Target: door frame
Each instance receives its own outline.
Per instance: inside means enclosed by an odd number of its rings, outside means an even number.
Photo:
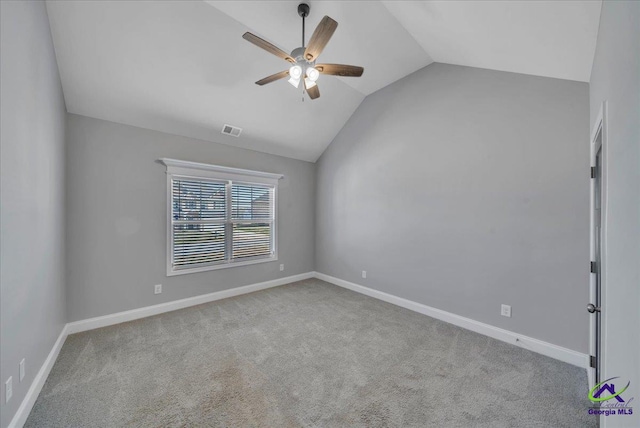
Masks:
[[[600,219],[601,225],[600,260],[600,273],[601,295],[600,294],[602,312],[600,313],[601,323],[600,347],[601,351],[606,349],[606,320],[607,316],[606,303],[606,273],[607,221],[607,152],[608,148],[607,121],[607,103],[605,100],[601,105],[590,135],[590,166],[595,166],[597,151],[596,140],[599,132],[601,132],[601,215]],[[595,261],[596,244],[594,211],[595,197],[595,180],[590,178],[590,261]],[[590,355],[595,355],[596,344],[595,339],[596,317],[589,315],[589,349]],[[595,303],[596,293],[596,278],[595,274],[589,274],[589,303]],[[589,368],[587,372],[589,389],[595,385],[595,368]],[[601,352],[599,364],[602,378],[605,365],[605,353]]]

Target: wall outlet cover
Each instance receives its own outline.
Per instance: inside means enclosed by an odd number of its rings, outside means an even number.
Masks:
[[[8,403],[12,396],[12,378],[11,375],[5,383],[5,403]]]
[[[279,269],[280,271],[284,271],[284,264],[280,264]]]
[[[365,278],[366,280],[367,276],[367,271],[364,271],[363,269],[362,274],[362,278]]]
[[[501,307],[501,315],[507,317],[511,317],[511,306],[509,305],[502,304]]]
[[[162,293],[162,284],[156,284],[154,287],[154,294],[158,294]]]

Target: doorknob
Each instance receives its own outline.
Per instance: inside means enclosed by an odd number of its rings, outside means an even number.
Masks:
[[[601,310],[600,308],[595,306],[595,305],[590,303],[590,304],[587,305],[587,311],[590,313],[600,312]]]

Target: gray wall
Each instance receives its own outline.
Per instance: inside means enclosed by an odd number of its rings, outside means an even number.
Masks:
[[[585,307],[589,297],[589,210],[588,85],[583,83],[435,63],[367,97],[318,162],[317,176],[316,271],[582,352],[588,352],[588,319]],[[500,317],[500,304],[512,304],[512,318]],[[367,279],[361,278],[361,270],[367,270]]]
[[[68,273],[67,304],[69,321],[98,316],[307,272],[314,270],[315,164],[215,143],[192,139],[75,115],[68,115],[67,185],[68,191],[67,241]],[[279,261],[170,277],[166,277],[166,168],[154,161],[163,157],[285,174],[278,189],[278,217]],[[163,294],[153,295],[153,284],[163,284]],[[279,263],[286,265],[283,273],[279,271]]]
[[[2,1],[0,5],[1,25],[1,51],[0,212],[0,325],[1,373],[0,426],[7,426],[17,410],[34,378],[53,346],[65,323],[64,230],[65,197],[64,192],[65,131],[66,111],[44,3],[35,1],[9,2]],[[13,398],[5,405],[4,381],[13,376]],[[26,378],[19,383],[19,361],[26,357]]]
[[[640,325],[640,111],[640,2],[603,1],[596,52],[590,85],[591,126],[594,126],[602,101],[608,101],[607,139],[605,145],[607,176],[606,235],[606,259],[604,267],[604,308],[603,312],[605,333],[604,350],[604,379],[619,376],[623,382],[631,381],[630,392],[625,398],[636,397],[636,403],[640,396],[640,335],[637,330]],[[634,408],[634,416],[602,418],[605,427],[640,427],[640,413]]]

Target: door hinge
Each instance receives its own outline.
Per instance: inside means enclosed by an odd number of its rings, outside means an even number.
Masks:
[[[591,177],[592,179],[596,178],[597,171],[595,166],[594,168],[592,165],[591,170]]]
[[[597,263],[593,261],[591,262],[590,263],[590,272],[593,273],[597,273]]]
[[[592,355],[590,357],[590,367],[592,368],[596,368],[596,357]]]

